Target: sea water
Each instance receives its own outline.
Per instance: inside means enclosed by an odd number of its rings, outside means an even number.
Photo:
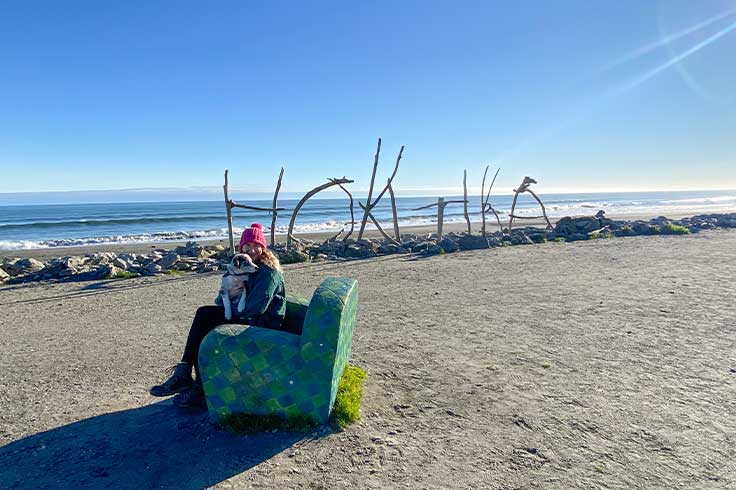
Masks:
[[[167,202],[138,202],[78,204],[0,205],[0,250],[40,248],[102,244],[158,242],[224,238],[228,235],[224,200],[214,201]],[[550,217],[592,215],[601,209],[611,216],[704,214],[736,211],[736,191],[688,191],[680,192],[589,193],[585,194],[540,194]],[[349,229],[351,219],[349,201],[347,197],[331,199],[312,198],[301,208],[294,226],[295,233],[314,232],[336,232]],[[398,197],[396,201],[399,226],[404,227],[437,223],[437,208],[415,209],[438,202],[436,197],[419,197]],[[270,233],[271,218],[269,213],[235,208],[233,218],[236,235],[253,222],[263,223],[266,233]],[[279,206],[286,209],[279,212],[275,229],[277,234],[285,234],[298,199],[279,200]],[[384,196],[373,213],[385,229],[392,231],[392,214],[389,196]],[[542,213],[537,203],[528,195],[520,195],[515,214],[523,216],[538,216]],[[508,218],[513,195],[493,195],[490,201],[505,222]],[[464,221],[463,203],[447,204],[443,220],[447,223]],[[480,196],[469,196],[469,212],[472,222],[480,221]],[[249,205],[270,208],[271,200],[246,201]],[[354,220],[360,222],[363,212],[355,202]],[[445,200],[461,200],[462,196],[445,196]]]

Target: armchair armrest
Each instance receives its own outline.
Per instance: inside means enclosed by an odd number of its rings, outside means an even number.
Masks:
[[[267,414],[284,407],[284,403],[289,401],[283,398],[294,386],[293,374],[299,372],[303,365],[301,354],[301,337],[286,332],[259,327],[235,325],[222,325],[210,332],[200,345],[199,358],[200,371],[203,378],[203,385],[210,413],[219,417],[235,412],[242,412],[258,414]]]

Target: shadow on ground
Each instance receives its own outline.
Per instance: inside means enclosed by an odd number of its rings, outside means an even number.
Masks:
[[[246,436],[237,436],[217,429],[204,412],[183,411],[174,407],[169,400],[139,408],[111,413],[94,417],[24,438],[0,448],[0,488],[5,490],[18,489],[199,489],[206,488],[252,468],[301,440],[325,436],[330,430],[317,431],[310,433],[271,433]]]

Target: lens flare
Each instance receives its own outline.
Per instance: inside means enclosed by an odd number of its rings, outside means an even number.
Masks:
[[[617,95],[630,90],[638,86],[662,72],[701,50],[719,39],[736,30],[736,22],[733,22],[719,31],[681,53],[674,56],[666,62],[645,73],[614,91],[611,95]]]
[[[672,42],[689,35],[697,32],[707,27],[736,13],[736,9],[733,9],[716,15],[694,25],[677,32],[664,36],[660,36],[660,39],[656,41],[635,50],[611,62],[603,67],[603,71],[609,70],[634,60],[654,51],[659,48],[664,47],[669,47]]]

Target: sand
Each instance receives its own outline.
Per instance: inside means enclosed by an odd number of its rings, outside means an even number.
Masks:
[[[294,264],[284,269],[289,291],[308,296],[325,276],[355,276],[362,288],[351,361],[368,370],[361,421],[340,432],[321,430],[306,434],[273,433],[240,437],[217,431],[201,412],[177,410],[171,403],[148,396],[148,386],[162,379],[164,368],[179,359],[190,319],[198,305],[210,303],[220,281],[217,274],[58,284],[32,284],[0,287],[0,489],[72,488],[77,489],[311,488],[606,489],[736,488],[736,230],[719,230],[688,236],[637,237],[480,250],[420,259],[403,255],[345,263]]]

